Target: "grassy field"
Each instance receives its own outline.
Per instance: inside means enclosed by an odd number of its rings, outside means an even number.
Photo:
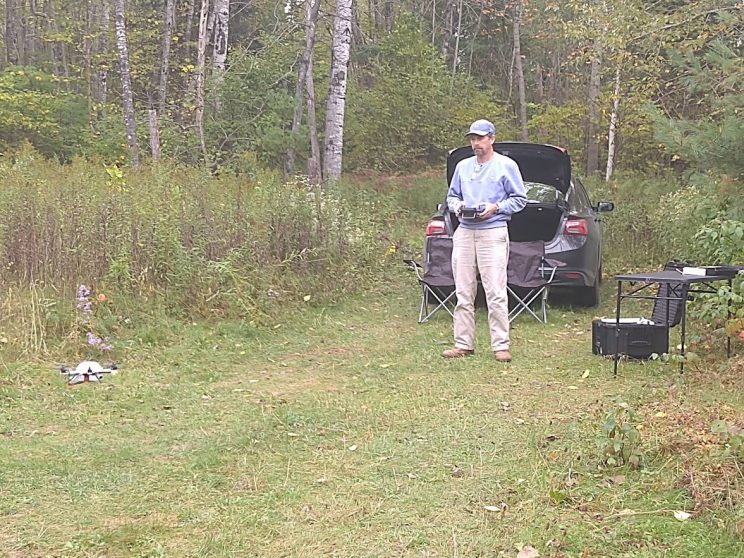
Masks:
[[[716,418],[740,423],[744,414],[744,365],[713,354],[689,365],[683,378],[673,363],[621,363],[619,376],[613,379],[611,362],[590,354],[590,321],[598,311],[553,307],[547,327],[521,317],[512,329],[514,363],[497,364],[487,350],[486,314],[478,315],[480,350],[471,358],[446,363],[439,355],[451,343],[451,322],[442,315],[427,325],[416,325],[418,289],[401,264],[387,285],[333,308],[311,308],[260,330],[242,322],[148,326],[117,342],[126,348],[121,373],[100,383],[67,387],[49,362],[5,362],[0,377],[0,555],[7,557],[514,557],[529,544],[543,557],[744,557],[744,465],[729,456],[710,426]],[[618,395],[637,412],[642,467],[607,467],[596,440],[609,441],[600,428],[608,412],[624,413]]]

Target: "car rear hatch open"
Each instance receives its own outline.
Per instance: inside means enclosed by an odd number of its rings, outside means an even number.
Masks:
[[[566,197],[571,181],[571,167],[570,158],[566,150],[555,146],[513,142],[498,142],[493,145],[495,151],[513,159],[519,167],[524,181],[529,200],[527,207],[521,212],[513,216],[509,224],[510,239],[514,241],[525,241],[538,240],[549,241],[555,237],[561,225],[563,216],[567,211]],[[466,158],[473,156],[472,147],[466,146],[454,150],[449,153],[447,161],[447,183],[450,184],[457,163]]]

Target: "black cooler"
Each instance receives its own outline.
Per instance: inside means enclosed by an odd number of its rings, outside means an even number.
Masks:
[[[646,359],[655,353],[660,355],[669,351],[669,327],[664,324],[658,324],[643,318],[621,318],[619,336],[617,340],[618,348],[617,353],[635,359]],[[599,355],[614,355],[616,351],[616,320],[612,318],[594,319],[592,325],[592,353]]]

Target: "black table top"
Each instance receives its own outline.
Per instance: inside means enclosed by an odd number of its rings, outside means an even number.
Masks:
[[[618,275],[614,277],[616,281],[642,282],[655,283],[683,283],[688,284],[706,282],[712,282],[731,279],[732,275],[711,275],[703,276],[684,274],[676,270],[667,270],[663,271]]]

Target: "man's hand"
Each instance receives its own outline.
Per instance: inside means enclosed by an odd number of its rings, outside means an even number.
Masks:
[[[496,203],[483,203],[484,209],[477,215],[481,219],[486,219],[498,213],[499,211],[499,205]]]
[[[465,206],[466,205],[464,201],[458,201],[455,206],[455,212],[454,210],[455,215],[459,218],[461,216],[462,210]]]

